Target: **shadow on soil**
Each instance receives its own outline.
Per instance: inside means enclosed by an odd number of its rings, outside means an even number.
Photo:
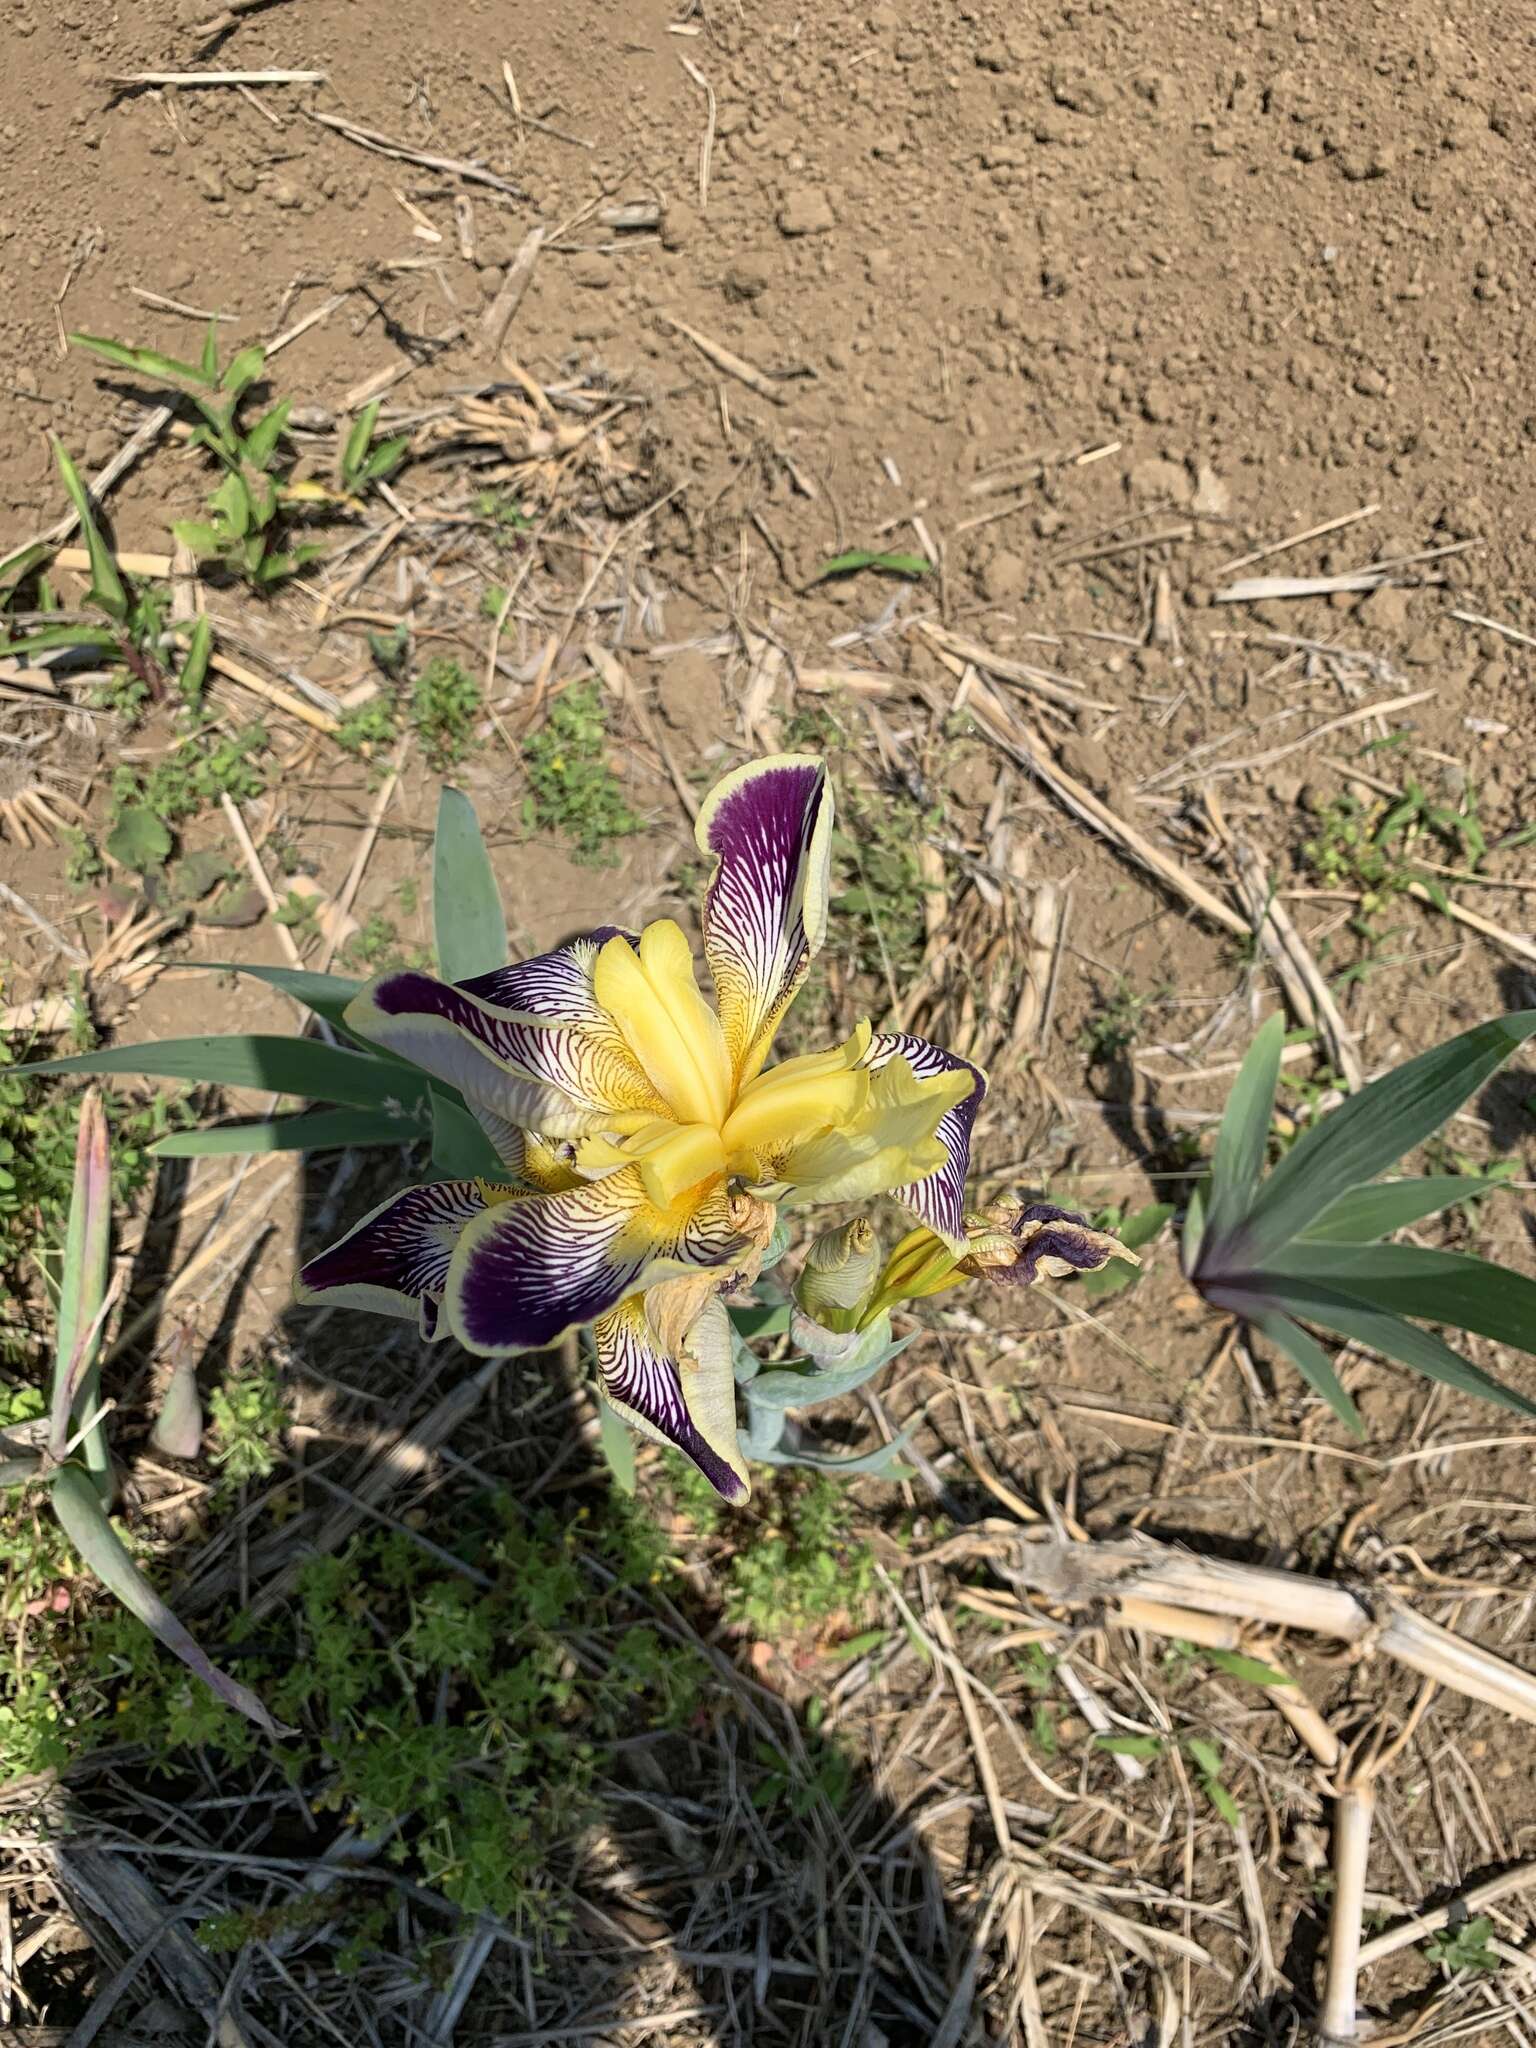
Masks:
[[[868,1666],[784,1643],[760,1666],[700,1572],[675,1557],[696,1535],[668,1507],[621,1498],[583,1427],[592,1412],[573,1356],[480,1361],[379,1318],[286,1308],[257,1347],[299,1397],[288,1462],[222,1496],[211,1539],[196,1506],[142,1517],[216,1468],[150,1455],[123,1497],[129,1523],[178,1536],[156,1578],[210,1656],[252,1687],[290,1732],[277,1743],[256,1733],[145,1644],[98,1672],[92,1746],[59,1782],[12,1786],[4,1803],[47,1820],[51,1877],[88,1937],[41,1944],[18,1976],[48,2024],[5,2037],[25,2044],[274,2044],[337,2039],[412,2045],[598,2042],[637,2024],[667,2042],[776,2040],[873,2048],[986,2040],[973,1992],[987,1978],[968,1909],[837,1722]],[[306,1158],[300,1170],[300,1259],[319,1249],[403,1179],[429,1177],[423,1162],[380,1152]],[[130,1412],[113,1445],[124,1472],[147,1450],[149,1367],[192,1334],[171,1309],[120,1360],[109,1392]],[[162,1174],[149,1250],[135,1262],[129,1317],[193,1252],[203,1223],[179,1221],[188,1179],[179,1161]],[[249,1246],[198,1364],[205,1399],[240,1359],[234,1336],[260,1275],[261,1238]],[[889,1667],[873,1684],[898,1714],[931,1691],[931,1674],[898,1632],[869,1653]],[[763,1542],[778,1494],[771,1486],[721,1542]],[[970,1862],[972,1808],[956,1799],[945,1845]]]

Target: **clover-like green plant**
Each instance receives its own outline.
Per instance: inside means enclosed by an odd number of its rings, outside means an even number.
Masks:
[[[1533,1415],[1536,1403],[1496,1379],[1422,1324],[1434,1323],[1536,1354],[1536,1281],[1473,1255],[1390,1242],[1395,1232],[1497,1187],[1496,1179],[1465,1174],[1378,1178],[1428,1139],[1536,1032],[1536,1010],[1488,1021],[1384,1074],[1309,1126],[1267,1174],[1264,1170],[1285,1031],[1278,1012],[1260,1028],[1228,1097],[1210,1174],[1190,1202],[1182,1235],[1185,1272],[1207,1302],[1249,1324],[1296,1365],[1319,1395],[1357,1432],[1361,1420],[1314,1328],[1348,1340],[1455,1388]]]

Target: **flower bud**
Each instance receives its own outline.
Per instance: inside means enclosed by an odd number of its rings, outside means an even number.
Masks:
[[[909,1233],[895,1246],[880,1275],[879,1284],[860,1310],[860,1327],[867,1327],[878,1315],[906,1301],[929,1296],[957,1283],[963,1276],[957,1268],[957,1254],[934,1233],[922,1226]]]
[[[793,1293],[800,1309],[822,1327],[836,1332],[854,1329],[860,1307],[874,1283],[879,1270],[880,1250],[875,1230],[868,1220],[861,1217],[836,1230],[823,1233],[811,1243]]]
[[[1075,1273],[1099,1270],[1116,1256],[1138,1266],[1140,1258],[1108,1233],[1092,1228],[1082,1216],[1048,1203],[1005,1201],[989,1206],[981,1215],[968,1219],[968,1251],[960,1262],[961,1270],[1006,1286],[1031,1286],[1041,1280],[1063,1278]]]

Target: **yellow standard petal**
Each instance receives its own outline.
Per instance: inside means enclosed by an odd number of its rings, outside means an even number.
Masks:
[[[969,1069],[940,1073],[919,1081],[905,1059],[898,1056],[870,1076],[869,1094],[858,1112],[845,1123],[793,1145],[779,1163],[778,1178],[787,1185],[786,1202],[798,1206],[814,1202],[856,1201],[920,1180],[944,1164],[949,1154],[935,1130],[946,1111],[970,1094],[975,1080]]]
[[[615,1021],[641,1067],[680,1123],[722,1125],[730,1104],[731,1070],[720,1023],[698,988],[692,954],[684,934],[673,920],[658,920],[644,928],[638,955],[627,939],[615,938],[603,945],[594,966],[595,998]]]

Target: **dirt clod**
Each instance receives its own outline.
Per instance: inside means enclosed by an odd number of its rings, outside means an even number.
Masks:
[[[825,190],[819,187],[803,186],[792,189],[785,196],[777,212],[778,227],[786,237],[794,238],[827,232],[837,224],[831,201]]]

